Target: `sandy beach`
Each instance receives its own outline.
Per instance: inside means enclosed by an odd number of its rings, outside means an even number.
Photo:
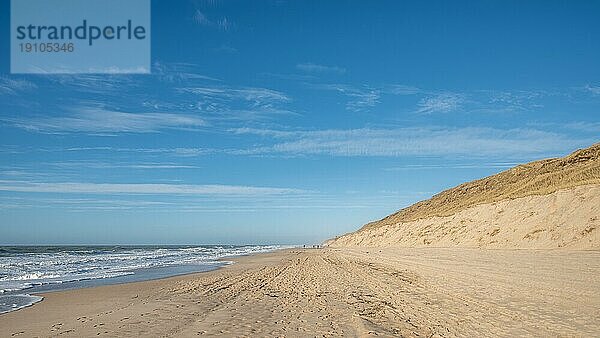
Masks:
[[[45,300],[34,306],[0,316],[1,337],[98,336],[288,336],[295,337],[318,336],[412,336],[416,337],[485,336],[596,336],[600,334],[600,258],[599,251],[507,250],[486,250],[451,248],[398,249],[325,249],[287,250],[236,258],[236,263],[219,270],[158,280],[57,292],[44,294]]]
[[[301,337],[502,337],[600,337],[600,1],[310,1],[0,0],[0,21],[3,33],[0,73],[0,338],[91,337]]]

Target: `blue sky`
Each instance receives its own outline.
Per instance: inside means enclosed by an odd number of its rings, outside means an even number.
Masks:
[[[600,20],[600,3],[588,1],[491,1],[469,2],[423,1],[160,1],[152,2],[152,75],[9,75],[8,39],[0,39],[0,244],[283,243],[314,243],[356,228],[456,184],[496,173],[522,162],[564,154],[600,141]],[[1,30],[8,36],[8,1],[2,1],[0,13]]]

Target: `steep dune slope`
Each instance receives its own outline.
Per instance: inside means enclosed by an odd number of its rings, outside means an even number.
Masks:
[[[577,151],[563,158],[542,160],[524,164],[492,176],[466,183],[440,193],[428,200],[422,201],[375,222],[369,223],[356,232],[345,235],[328,242],[330,246],[443,246],[514,248],[600,248],[600,142],[588,148]]]

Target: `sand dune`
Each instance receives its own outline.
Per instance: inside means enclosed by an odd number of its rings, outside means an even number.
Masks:
[[[438,194],[428,200],[417,203],[379,221],[369,223],[359,230],[327,242],[330,246],[402,246],[406,247],[425,246],[444,247],[449,246],[503,248],[551,248],[596,249],[600,247],[600,142],[589,148],[577,151],[564,158],[543,160],[521,165],[493,176],[463,184]]]
[[[456,246],[478,248],[532,248],[600,249],[600,185],[592,185],[562,190],[546,195],[537,195],[478,205],[458,212],[451,216],[426,218],[404,223],[367,227],[355,233],[343,236],[332,242],[330,246],[389,246],[418,247],[423,246],[446,247]]]

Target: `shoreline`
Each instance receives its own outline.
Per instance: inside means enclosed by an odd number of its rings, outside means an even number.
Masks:
[[[271,246],[260,245],[230,246],[226,245],[140,246],[96,245],[98,246],[15,246],[1,247],[0,265],[15,267],[6,271],[0,283],[0,315],[28,307],[40,302],[40,295],[51,292],[152,280],[213,270],[232,263],[232,259],[250,254],[289,248],[293,246],[269,245]],[[57,252],[59,256],[53,258],[47,254]]]
[[[160,289],[165,285],[193,280],[206,275],[229,269],[234,269],[239,264],[246,264],[254,267],[253,260],[264,256],[278,256],[294,250],[293,248],[283,248],[272,251],[255,253],[219,258],[216,262],[229,261],[233,264],[224,264],[214,269],[146,280],[68,289],[64,290],[56,290],[29,294],[35,296],[41,296],[43,300],[22,308],[0,314],[0,337],[12,337],[21,335],[52,336],[59,334],[68,336],[71,331],[60,333],[57,327],[62,326],[60,319],[65,315],[69,315],[70,311],[63,312],[60,316],[48,318],[44,315],[50,313],[55,314],[63,310],[70,309],[74,306],[96,309],[96,305],[107,295],[112,295],[112,298],[120,298],[124,300],[124,296],[132,296],[137,299],[140,290],[153,290]],[[34,332],[30,334],[30,317],[46,320],[48,325],[48,331],[40,327],[34,328]],[[90,302],[87,304],[76,301],[85,297]],[[113,303],[119,303],[118,299],[112,299]],[[75,319],[80,320],[82,316]],[[7,331],[16,331],[10,333]]]
[[[271,251],[221,257],[217,259],[212,263],[202,267],[206,270],[177,273],[170,275],[146,278],[139,276],[140,279],[135,279],[135,270],[131,275],[127,275],[103,279],[85,279],[53,285],[51,284],[38,286],[47,289],[31,292],[16,293],[0,294],[3,296],[16,296],[39,297],[42,299],[36,300],[29,304],[25,305],[13,310],[9,310],[4,312],[0,312],[0,317],[7,314],[16,312],[42,303],[48,294],[84,289],[90,289],[103,287],[136,283],[142,283],[152,281],[166,280],[172,278],[189,276],[199,274],[207,273],[225,268],[236,263],[238,258],[242,258],[285,250],[290,250],[293,248],[282,248]]]
[[[195,336],[200,335],[249,336],[367,336],[372,334],[414,336],[463,336],[598,335],[600,326],[594,319],[600,315],[600,282],[596,280],[600,270],[600,251],[512,250],[482,250],[453,248],[397,249],[369,248],[336,248],[310,249],[294,248],[233,258],[237,262],[215,270],[154,280],[46,293],[44,301],[30,307],[0,315],[0,337],[34,336]]]
[[[234,264],[236,264],[238,259],[246,258],[259,255],[275,253],[279,251],[292,250],[288,248],[284,248],[266,252],[253,253],[235,256],[223,257],[215,260],[216,266],[203,271],[187,272],[174,275],[154,278],[141,280],[112,283],[97,285],[51,290],[29,293],[32,295],[42,296],[53,293],[62,292],[66,292],[83,289],[89,289],[130,284],[142,283],[156,281],[165,281],[171,279],[175,279],[208,273],[222,269],[224,269]]]

